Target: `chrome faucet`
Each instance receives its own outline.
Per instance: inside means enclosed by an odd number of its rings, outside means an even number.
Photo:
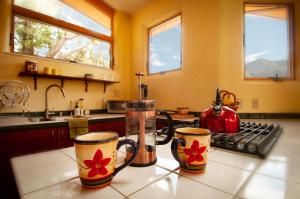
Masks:
[[[48,92],[50,89],[50,88],[54,87],[58,87],[62,93],[63,95],[63,97],[65,97],[65,93],[64,89],[60,86],[56,84],[51,84],[53,85],[48,86],[45,91],[45,108],[44,119],[46,120],[50,120],[50,119],[49,115],[51,114],[55,114],[50,112],[49,113],[48,104]]]

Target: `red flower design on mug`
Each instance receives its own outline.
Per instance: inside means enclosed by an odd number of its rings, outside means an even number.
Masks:
[[[190,164],[195,161],[202,161],[204,159],[202,155],[202,153],[206,151],[206,146],[199,147],[200,143],[198,142],[200,141],[194,140],[191,146],[191,148],[184,148],[183,150],[185,154],[189,156],[186,161],[188,165],[189,164]]]
[[[104,158],[103,160],[103,155],[102,151],[98,149],[95,153],[93,159],[94,160],[85,160],[83,161],[85,165],[89,168],[90,168],[90,171],[88,173],[88,177],[93,177],[99,174],[102,175],[104,175],[108,173],[107,168],[106,170],[105,166],[108,165],[111,159],[112,158]]]

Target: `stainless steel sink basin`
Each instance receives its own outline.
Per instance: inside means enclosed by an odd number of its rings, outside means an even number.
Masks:
[[[71,116],[58,116],[56,117],[50,117],[49,120],[45,120],[45,118],[43,117],[34,117],[30,118],[30,121],[34,123],[44,122],[49,121],[68,121],[66,120],[74,118]],[[91,118],[90,116],[87,118]]]
[[[32,117],[34,118],[30,118],[30,121],[34,123],[49,121],[63,121],[68,119],[65,117],[50,117],[49,120],[47,120],[43,117]]]

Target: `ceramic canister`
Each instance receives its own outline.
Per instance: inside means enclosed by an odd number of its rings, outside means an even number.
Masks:
[[[126,139],[118,141],[118,134],[114,132],[95,132],[77,136],[75,139],[75,146],[76,158],[79,172],[79,176],[83,187],[90,188],[98,188],[103,187],[109,184],[114,176],[121,170],[127,166],[132,162],[136,155],[137,149],[136,144],[134,141]],[[134,151],[133,157],[120,166],[116,168],[116,161],[117,151],[123,144],[130,144]]]
[[[178,161],[180,165],[180,169],[184,171],[193,173],[197,173],[205,171],[208,155],[208,151],[210,147],[210,143],[211,135],[209,130],[200,128],[177,128],[175,134],[175,138],[172,142],[171,147],[172,154],[177,161]]]

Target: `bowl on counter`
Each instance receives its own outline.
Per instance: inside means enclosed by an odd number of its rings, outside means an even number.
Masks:
[[[185,107],[178,107],[177,109],[177,113],[180,115],[187,115],[189,111],[189,108]]]

